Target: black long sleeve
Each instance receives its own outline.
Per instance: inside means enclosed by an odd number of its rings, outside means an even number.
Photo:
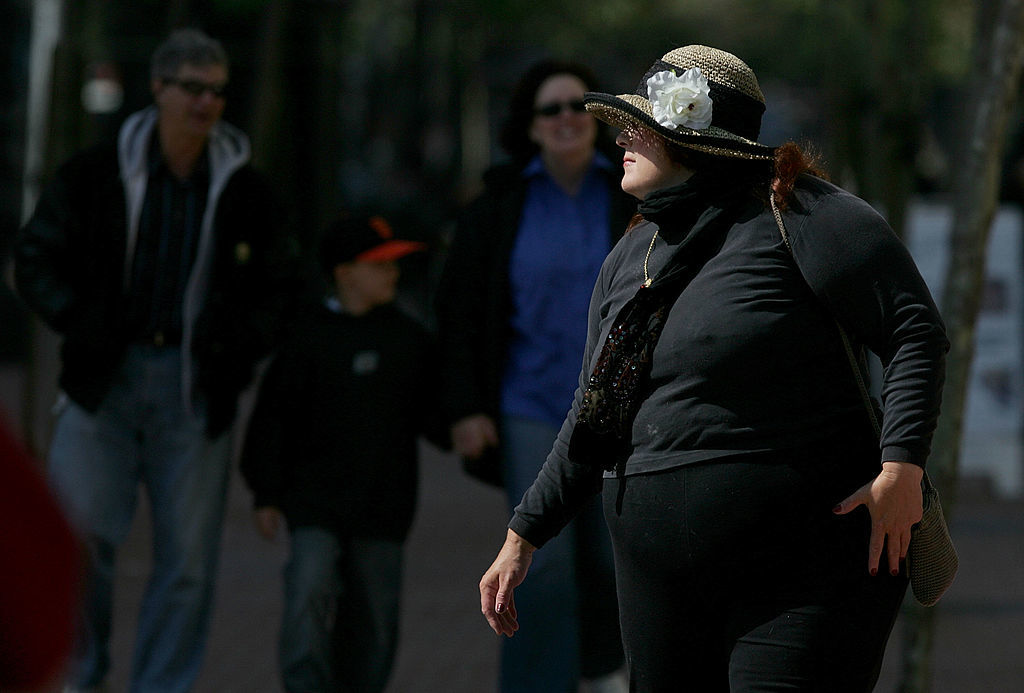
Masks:
[[[795,254],[786,249],[771,212],[758,202],[727,232],[721,250],[709,260],[672,306],[653,356],[648,392],[634,420],[630,450],[622,474],[640,474],[763,451],[824,449],[874,437],[834,321],[838,319],[857,341],[877,352],[886,366],[883,387],[883,433],[878,461],[897,460],[925,465],[939,410],[948,343],[938,311],[907,250],[880,217],[866,203],[823,181],[803,179],[786,219]],[[597,282],[591,306],[587,349],[574,404],[538,479],[517,508],[509,527],[538,546],[556,534],[589,495],[596,492],[599,475],[567,459],[568,444],[586,383],[614,316],[641,284],[646,253],[656,227],[648,221],[634,228],[609,255]],[[648,260],[651,275],[667,261],[682,235],[662,228]]]

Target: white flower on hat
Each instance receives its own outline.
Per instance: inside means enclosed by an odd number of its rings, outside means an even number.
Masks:
[[[671,130],[681,126],[697,130],[704,130],[711,125],[713,106],[707,79],[696,66],[687,70],[680,76],[669,70],[656,73],[647,80],[648,98],[652,106],[653,117],[658,124]]]

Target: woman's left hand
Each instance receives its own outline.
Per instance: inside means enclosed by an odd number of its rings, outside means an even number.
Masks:
[[[921,484],[923,469],[915,464],[905,462],[883,461],[881,473],[835,507],[833,511],[837,514],[847,514],[861,505],[866,505],[871,517],[871,533],[869,545],[868,570],[873,575],[877,574],[883,549],[887,549],[889,569],[894,576],[899,573],[900,560],[906,557],[911,537],[911,527],[922,519],[923,503]]]

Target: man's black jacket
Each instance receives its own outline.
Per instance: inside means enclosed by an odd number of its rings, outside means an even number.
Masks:
[[[128,346],[123,324],[127,222],[125,191],[120,175],[116,145],[111,143],[90,148],[65,162],[43,194],[32,217],[16,238],[14,249],[18,293],[47,324],[63,336],[60,386],[73,401],[94,412],[106,395]],[[234,418],[238,393],[250,382],[255,364],[269,352],[280,336],[282,321],[296,292],[299,245],[283,229],[283,216],[267,183],[250,165],[244,165],[232,174],[217,202],[212,263],[203,306],[192,329],[191,354],[195,366],[194,391],[206,400],[208,434],[213,437],[227,429]]]

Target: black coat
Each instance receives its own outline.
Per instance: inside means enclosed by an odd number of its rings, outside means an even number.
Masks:
[[[89,149],[65,162],[42,195],[32,217],[16,238],[14,249],[17,288],[21,297],[47,324],[63,336],[60,386],[72,400],[91,412],[97,409],[107,394],[129,343],[124,331],[125,288],[124,284],[127,226],[125,193],[120,176],[116,146],[109,142]],[[238,393],[250,382],[256,362],[267,355],[279,337],[283,318],[295,293],[298,243],[283,231],[283,216],[266,181],[247,164],[233,174],[217,202],[212,270],[203,308],[195,324],[191,350],[196,364],[195,389],[207,399],[208,435],[223,433],[233,421]]]
[[[255,507],[275,507],[283,511],[292,527],[316,525],[343,535],[404,540],[413,520],[417,487],[417,437],[422,433],[441,445],[446,445],[436,404],[436,348],[432,336],[416,322],[389,304],[357,317],[333,312],[317,305],[294,324],[287,341],[266,372],[249,425],[241,459],[241,471],[254,494]]]
[[[498,420],[501,388],[510,337],[509,322],[512,304],[510,292],[509,263],[519,229],[527,188],[521,165],[505,164],[492,169],[484,176],[485,190],[462,214],[448,254],[436,297],[442,364],[442,408],[449,425],[468,415],[484,413]],[[617,171],[604,171],[610,193],[608,227],[610,249],[621,237],[636,209],[636,200],[622,192]]]

